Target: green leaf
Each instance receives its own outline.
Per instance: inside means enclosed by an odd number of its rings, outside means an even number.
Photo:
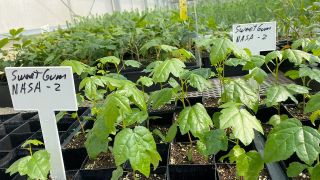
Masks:
[[[124,63],[126,66],[130,66],[136,68],[138,68],[142,66],[143,65],[139,62],[135,60],[125,60]]]
[[[317,164],[317,165],[309,170],[311,176],[311,180],[319,180],[320,178],[320,164]]]
[[[145,121],[148,117],[148,113],[145,111],[141,111],[137,108],[133,108],[132,111],[132,113],[127,116],[123,121],[123,123],[127,126],[129,126],[135,123],[139,123],[140,124]]]
[[[181,89],[181,87],[179,83],[178,83],[176,79],[175,81],[175,79],[170,77],[168,81],[168,83],[172,88],[177,89]]]
[[[26,146],[32,145],[36,146],[43,145],[43,142],[40,141],[36,139],[30,139],[32,140],[28,140],[24,142],[21,146],[23,148],[28,147]]]
[[[311,114],[309,118],[310,118],[310,120],[315,127],[315,121],[319,119],[320,115],[320,110],[316,110],[318,111],[315,111]]]
[[[141,110],[146,111],[147,109],[146,99],[144,93],[138,89],[135,85],[126,85],[122,87],[120,87],[118,92],[125,96],[127,96],[130,100],[132,102],[141,109]]]
[[[244,179],[249,180],[254,180],[258,179],[260,171],[264,168],[264,164],[263,160],[258,152],[254,151],[250,151],[250,152],[240,155],[236,162],[237,173],[239,177],[240,176],[244,177]]]
[[[303,51],[297,50],[288,49],[284,50],[282,54],[284,59],[288,59],[290,62],[295,64],[296,65],[304,64],[305,60],[308,60],[309,61],[311,57],[310,54]]]
[[[206,151],[204,152],[206,156],[211,155],[215,155],[220,151],[226,151],[228,148],[228,138],[224,130],[220,129],[216,129],[205,133],[205,134],[202,140],[201,141],[205,146]]]
[[[101,86],[102,87],[104,86],[104,82],[102,81],[100,77],[96,76],[90,76],[92,77],[87,77],[80,82],[79,88],[80,90],[84,87],[85,87],[85,91],[84,89],[85,95],[88,99],[93,100],[97,98],[97,86]]]
[[[49,153],[45,150],[40,150],[36,152],[31,156],[27,156],[22,158],[18,160],[9,167],[6,171],[6,173],[10,173],[10,176],[17,172],[22,176],[26,175],[29,177],[27,178],[36,179],[43,179],[43,180],[47,179],[50,169],[50,157]]]
[[[300,78],[299,71],[297,70],[290,70],[288,71],[284,74],[284,75],[294,80]]]
[[[166,140],[166,138],[163,134],[159,129],[155,129],[151,132],[154,134],[158,136],[161,140],[161,141],[166,142],[165,138]]]
[[[137,81],[137,84],[139,84],[139,83],[143,85],[144,86],[149,87],[153,85],[153,79],[145,76],[141,76]]]
[[[21,158],[13,163],[7,170],[6,168],[6,173],[10,173],[10,177],[11,176],[16,173],[17,173],[18,171],[21,176],[28,174],[28,167],[27,165],[30,160],[33,157],[29,156],[24,156],[26,157]]]
[[[288,168],[287,169],[287,173],[288,177],[295,177],[299,176],[300,173],[307,168],[308,168],[308,166],[304,164],[302,164],[298,162],[292,162],[294,163],[290,163]]]
[[[190,85],[191,86],[195,88],[197,88],[198,91],[202,92],[207,89],[212,88],[212,84],[211,81],[207,80],[201,76],[196,74],[191,74],[189,77],[189,79],[187,81]]]
[[[120,59],[114,56],[107,56],[109,57],[104,57],[97,60],[98,61],[102,63],[102,64],[111,63],[116,64],[114,65],[119,65],[120,63]]]
[[[0,50],[2,48],[9,43],[9,39],[8,38],[4,38],[0,40]]]
[[[153,39],[147,42],[141,47],[140,52],[143,54],[141,55],[146,55],[149,49],[153,47],[156,47],[161,45],[161,40],[159,39]]]
[[[222,98],[224,102],[231,102],[242,103],[246,105],[248,107],[254,110],[256,110],[258,106],[258,100],[259,102],[258,93],[253,90],[252,88],[245,80],[238,78],[239,79],[234,79],[226,80],[225,84],[225,88],[223,93]]]
[[[166,52],[171,52],[178,49],[177,47],[166,45],[160,45],[160,49]]]
[[[276,114],[277,115],[273,115],[270,119],[268,123],[269,124],[273,126],[277,126],[279,124],[283,121],[287,119],[288,119],[288,115],[284,114],[285,115],[280,115],[280,116]]]
[[[129,98],[117,92],[111,94],[109,94],[106,99],[104,104],[102,107],[101,112],[98,113],[97,118],[97,119],[101,126],[103,126],[103,125],[100,121],[101,118],[103,123],[104,121],[104,126],[105,127],[97,127],[98,130],[97,130],[99,134],[97,134],[102,141],[105,141],[105,137],[102,136],[108,135],[107,136],[111,133],[115,133],[116,132],[116,128],[115,127],[117,122],[120,123],[118,120],[122,120],[123,118],[124,117],[132,113],[132,109],[130,107],[130,102]],[[97,125],[95,124],[94,128]],[[93,129],[93,131],[97,131],[95,130]]]
[[[320,93],[318,93],[316,94],[311,96],[309,100],[306,105],[304,112],[304,113],[308,113],[313,112],[319,110],[320,110]]]
[[[246,61],[248,62],[244,65],[243,70],[250,70],[256,68],[254,67],[260,68],[265,62],[265,56],[259,55],[253,55],[255,56],[251,56],[249,60],[250,61]]]
[[[174,58],[173,59],[169,59],[164,61],[160,64],[154,68],[153,73],[152,71],[153,75],[152,77],[154,81],[154,82],[158,83],[162,82],[166,82],[168,79],[170,74],[171,74],[176,77],[179,77],[181,73],[184,69],[186,67],[184,63],[178,59]]]
[[[245,60],[249,59],[249,58],[246,52],[243,50],[239,48],[231,41],[227,38],[217,38],[213,40],[210,55],[210,60],[212,65],[214,66],[223,61],[225,61],[228,56],[232,53],[238,58],[247,59]]]
[[[64,117],[64,115],[68,114],[64,111],[60,111],[59,113],[55,115],[57,123],[58,122]],[[78,96],[77,97],[78,99]],[[79,103],[78,102],[78,104],[79,104]]]
[[[118,166],[117,169],[112,172],[112,176],[111,180],[118,180],[122,177],[123,173],[123,168],[120,166]]]
[[[186,50],[182,48],[183,49],[177,49],[172,51],[172,56],[180,59],[184,60],[192,58],[195,58],[193,54],[189,51]]]
[[[268,75],[265,71],[257,67],[255,67],[255,68],[251,70],[249,74],[245,76],[245,80],[246,78],[247,80],[251,78],[252,78],[258,82],[260,84],[262,84]]]
[[[202,104],[198,103],[193,106],[184,108],[180,113],[178,117],[178,123],[181,134],[183,135],[191,131],[191,132],[193,136],[201,138],[204,134],[206,132],[208,132],[213,125],[212,121],[206,110]]]
[[[163,62],[164,61],[155,61],[151,63],[142,71],[148,73],[154,71],[152,70]]]
[[[271,85],[266,91],[267,98],[266,99],[266,105],[269,107],[276,105],[281,102],[285,101],[289,98],[293,100],[296,103],[298,103],[297,99],[293,96],[292,92],[287,89],[286,86],[278,85]]]
[[[301,68],[300,66],[299,73],[299,77],[309,77],[309,78],[318,82],[320,82],[320,70],[316,68],[312,68],[312,70],[310,67],[306,66],[302,66]]]
[[[206,79],[209,79],[212,75],[213,71],[212,73],[210,68],[197,68],[199,69],[195,69],[191,71],[184,71],[187,73],[185,73],[180,77],[183,79],[188,79],[191,74],[195,74],[201,76]]]
[[[15,37],[16,36],[20,34],[20,33],[24,31],[24,28],[20,28],[16,29],[10,29],[9,31],[10,35]]]
[[[170,102],[173,96],[173,92],[171,88],[165,88],[160,90],[152,92],[149,99],[149,103],[151,103],[152,108],[155,109],[156,109],[169,102]]]
[[[171,125],[169,129],[165,138],[165,142],[169,143],[172,142],[175,137],[177,133],[177,124],[175,123]]]
[[[239,65],[243,66],[244,65],[248,62],[247,61],[239,58],[229,58],[225,63],[225,65],[230,66],[234,66],[235,67]]]
[[[153,165],[156,169],[161,158],[156,148],[156,144],[154,140],[152,135],[147,128],[140,126],[135,126],[134,130],[126,128],[122,130],[116,135],[113,148],[113,153],[115,160],[117,166],[119,166],[127,160],[129,160],[132,167],[134,171],[137,170],[144,175],[148,177],[150,173],[150,164],[154,164]]]
[[[273,60],[277,58],[278,60],[282,60],[283,56],[281,52],[279,51],[273,51],[269,53],[268,53],[265,58],[265,63],[268,63]]]
[[[73,60],[66,60],[64,61],[59,65],[64,66],[71,66],[72,68],[73,73],[75,73],[80,76],[83,72],[85,72],[88,67],[89,66],[79,61]]]
[[[236,162],[237,160],[241,155],[246,153],[244,149],[242,149],[239,145],[235,145],[230,151],[227,155],[223,156],[219,159],[219,161],[223,161],[225,158],[229,158],[229,162],[232,163]]]
[[[308,38],[302,38],[304,39],[299,39],[293,42],[292,47],[294,49],[299,49],[297,48],[302,47],[303,50],[307,45],[308,44],[310,43],[310,39]]]
[[[45,150],[39,150],[33,154],[31,159],[30,159],[27,164],[28,170],[28,174],[27,172],[28,177],[32,178],[33,179],[47,179],[50,169],[50,154]]]
[[[106,127],[104,119],[100,118],[98,118],[95,122],[93,128],[88,132],[86,136],[85,147],[87,151],[89,157],[92,159],[96,158],[101,152],[107,152],[108,150],[108,136],[110,132],[110,130]]]
[[[252,115],[245,109],[240,109],[239,107],[233,106],[234,107],[229,107],[224,109],[221,111],[220,120],[220,129],[232,128],[232,131],[235,137],[241,141],[244,145],[249,145],[252,141],[254,138],[254,129],[262,133],[263,135],[263,130],[260,123],[256,118],[256,117]]]
[[[288,90],[293,94],[308,94],[309,92],[309,88],[305,87],[306,86],[302,86],[295,84],[287,84],[285,85]]]
[[[284,160],[288,158],[295,152],[300,159],[307,164],[312,164],[317,158],[319,154],[320,150],[319,144],[320,142],[320,135],[317,130],[307,126],[303,126],[299,120],[295,119],[290,119],[281,122],[278,126],[277,124],[270,133],[266,142],[264,154],[264,158],[266,162],[272,162],[277,161]]]

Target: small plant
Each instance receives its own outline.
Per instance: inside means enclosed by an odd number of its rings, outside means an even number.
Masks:
[[[17,172],[22,176],[26,175],[29,179],[47,179],[50,169],[50,154],[45,150],[40,150],[33,153],[32,150],[32,145],[36,146],[44,144],[40,141],[36,140],[28,140],[22,144],[20,147],[25,148],[29,151],[30,155],[22,158],[13,163],[6,171],[6,173],[10,173],[10,177],[11,176]]]

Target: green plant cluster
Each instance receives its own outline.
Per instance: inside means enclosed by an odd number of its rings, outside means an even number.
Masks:
[[[199,36],[211,35],[223,37],[228,35],[233,23],[243,23],[269,21],[274,20],[278,22],[278,27],[280,39],[299,38],[308,38],[317,36],[319,33],[319,3],[312,0],[259,1],[249,0],[243,0],[239,1],[229,1],[199,2],[196,8],[197,16],[191,6],[189,9],[189,17],[187,21],[181,21],[179,17],[179,12],[173,9],[148,11],[144,12],[128,12],[108,14],[102,16],[86,17],[80,17],[74,20],[73,24],[68,24],[68,28],[27,38],[23,43],[14,36],[20,37],[21,29],[15,30],[11,30],[9,39],[20,42],[20,46],[14,46],[13,51],[18,53],[10,57],[12,62],[5,61],[1,57],[0,72],[7,66],[30,66],[59,65],[62,61],[70,59],[80,61],[90,66],[94,65],[96,59],[111,55],[118,57],[121,61],[134,59],[144,64],[148,64],[154,60],[159,53],[161,44],[176,46],[180,48],[184,48],[190,51],[195,52],[193,40]],[[7,42],[8,38],[1,39],[1,47]]]

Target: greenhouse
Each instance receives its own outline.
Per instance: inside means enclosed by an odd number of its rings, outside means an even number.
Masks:
[[[317,0],[98,0],[0,0],[0,180],[194,180],[320,180],[320,4]]]

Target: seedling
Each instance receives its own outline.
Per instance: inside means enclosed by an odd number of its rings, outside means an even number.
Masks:
[[[36,146],[44,144],[40,141],[36,140],[28,140],[20,146],[23,148],[25,148],[29,151],[30,155],[25,157],[21,158],[12,164],[6,171],[6,173],[10,173],[10,177],[11,176],[17,172],[22,176],[26,175],[29,179],[47,179],[50,169],[50,154],[45,150],[40,150],[33,153],[32,150],[32,145]]]

